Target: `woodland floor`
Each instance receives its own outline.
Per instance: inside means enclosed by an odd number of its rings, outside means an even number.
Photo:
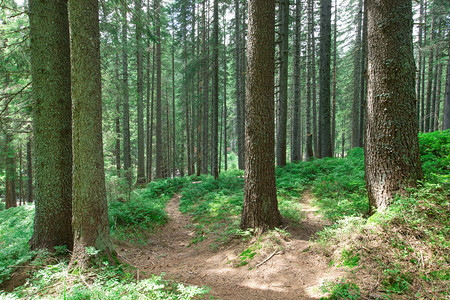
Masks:
[[[306,192],[301,200],[303,217],[299,224],[287,224],[285,231],[290,233],[289,238],[282,239],[281,244],[276,248],[268,249],[262,248],[249,264],[240,267],[236,262],[240,262],[239,254],[249,246],[249,242],[243,242],[239,239],[226,244],[220,248],[213,250],[210,246],[211,242],[206,239],[196,244],[190,244],[194,235],[191,218],[187,215],[181,214],[179,210],[179,195],[175,195],[167,205],[167,209],[170,220],[165,226],[150,236],[149,243],[145,246],[137,246],[123,245],[118,247],[119,256],[131,265],[137,267],[140,278],[146,278],[152,274],[159,275],[164,272],[164,278],[191,285],[206,286],[211,288],[210,295],[222,299],[318,299],[324,295],[319,288],[325,280],[331,281],[342,275],[337,269],[329,266],[327,259],[318,252],[311,250],[310,237],[328,224],[317,214],[317,210],[312,204],[312,193]],[[271,258],[266,260],[274,253]]]

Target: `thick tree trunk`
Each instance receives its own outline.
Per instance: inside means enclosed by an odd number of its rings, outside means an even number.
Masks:
[[[384,209],[391,203],[396,194],[405,194],[408,188],[416,186],[416,181],[422,178],[422,172],[419,154],[415,102],[415,91],[414,87],[415,75],[412,40],[412,3],[408,0],[399,0],[394,3],[389,0],[367,0],[368,18],[368,92],[365,153],[365,176],[370,205],[372,209]]]
[[[320,157],[332,157],[331,136],[331,125],[330,102],[330,73],[331,51],[331,0],[321,0],[320,38],[320,70],[319,75],[320,93],[319,97],[320,101],[320,112],[319,116],[320,120],[320,141],[321,145],[320,150]]]
[[[66,245],[71,250],[73,245],[72,224],[72,121],[71,83],[69,27],[67,4],[67,0],[56,0],[49,3],[33,0],[30,4],[30,20],[33,93],[34,102],[33,107],[34,148],[35,178],[35,191],[36,203],[35,208],[34,231],[30,243],[31,249],[41,249],[46,248],[50,251],[54,251],[54,246]]]
[[[262,231],[281,225],[281,216],[278,210],[275,182],[274,141],[274,105],[273,101],[274,81],[274,60],[275,12],[275,0],[249,0],[248,9],[249,9],[248,52],[247,84],[246,88],[247,96],[246,114],[247,118],[246,127],[246,159],[244,197],[244,203],[240,227],[244,229],[251,228]]]
[[[86,247],[94,247],[109,258],[114,254],[114,248],[110,236],[105,183],[102,134],[102,109],[101,86],[100,57],[100,41],[98,11],[98,0],[69,0],[69,20],[71,36],[72,95],[73,103],[73,219],[74,249],[71,263],[83,267],[89,261],[89,256],[86,252]]]

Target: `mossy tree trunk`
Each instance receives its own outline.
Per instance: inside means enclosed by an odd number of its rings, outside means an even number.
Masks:
[[[70,60],[69,29],[67,5],[67,0],[60,0],[44,1],[30,0],[30,26],[33,93],[34,100],[33,109],[34,145],[35,181],[35,196],[36,200],[34,226],[34,231],[30,243],[31,249],[41,249],[46,248],[52,252],[55,246],[66,245],[70,251],[73,245],[72,224],[72,143]]]
[[[412,3],[408,0],[401,0],[393,2],[389,0],[367,0],[368,20],[368,86],[365,155],[365,176],[370,205],[372,209],[384,209],[391,203],[396,194],[405,194],[408,188],[416,186],[416,181],[422,178],[422,170],[419,158],[418,135],[415,101],[415,67],[413,55],[412,34],[413,21],[412,16]]]
[[[98,0],[69,0],[69,15],[71,38],[71,59],[73,114],[73,219],[74,249],[72,257],[72,263],[82,267],[89,261],[89,255],[86,251],[86,247],[94,247],[110,258],[115,251],[110,237],[105,185],[102,134],[102,107],[100,61],[100,42],[98,12]]]

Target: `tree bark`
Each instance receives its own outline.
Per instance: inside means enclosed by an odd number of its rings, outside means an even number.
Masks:
[[[301,68],[300,64],[301,54],[301,12],[302,8],[300,0],[296,0],[295,15],[295,28],[294,35],[295,33],[294,46],[294,95],[293,110],[292,129],[291,162],[301,161],[301,135],[300,130],[302,121],[301,120]]]
[[[27,143],[27,202],[32,204],[33,200],[33,171],[32,154],[32,150],[31,137],[30,139]]]
[[[161,52],[161,20],[160,16],[161,10],[161,4],[160,0],[155,0],[155,7],[156,45],[156,111],[156,173],[156,178],[163,178],[163,152],[162,129],[162,85],[162,72],[161,65],[162,61]]]
[[[360,121],[359,119],[360,115],[361,101],[360,97],[361,85],[361,38],[363,7],[363,0],[359,0],[358,5],[358,10],[356,20],[357,25],[356,30],[355,49],[353,61],[353,92],[352,115],[352,147],[360,147],[359,141],[361,132],[360,131]]]
[[[274,105],[273,101],[274,81],[274,47],[275,25],[275,0],[249,0],[248,5],[249,17],[248,38],[249,42],[247,51],[248,55],[247,80],[246,92],[247,96],[246,114],[247,118],[246,127],[246,158],[244,196],[244,203],[240,225],[241,229],[253,228],[257,231],[263,231],[281,225],[281,216],[278,210],[275,182],[274,139]]]
[[[71,83],[69,25],[67,6],[67,0],[56,0],[45,3],[35,0],[31,0],[30,5],[30,24],[33,91],[34,102],[33,107],[34,149],[35,177],[35,191],[36,203],[35,208],[34,231],[30,243],[31,249],[47,249],[53,252],[55,246],[67,245],[67,249],[72,250],[73,243],[72,226],[72,121]]]
[[[450,129],[450,43],[448,46],[448,54],[449,58],[447,62],[446,82],[445,85],[444,104],[443,125],[443,130],[445,130]]]
[[[313,31],[312,20],[312,13],[311,15],[312,7],[312,0],[308,0],[308,23],[307,46],[307,73],[306,96],[306,156],[305,158],[307,162],[314,156],[313,151],[313,140],[311,128],[311,106],[312,98],[311,100],[312,80],[312,55],[313,57],[311,42],[312,44],[311,33],[312,29]]]
[[[69,0],[69,19],[71,38],[71,62],[73,113],[73,222],[74,248],[71,263],[84,268],[91,257],[86,252],[86,247],[94,247],[100,251],[101,255],[106,255],[110,260],[114,254],[114,248],[110,236],[105,183],[102,134],[102,109],[101,86],[100,57],[100,41],[98,11],[98,0]]]
[[[366,183],[371,209],[385,209],[392,201],[396,194],[405,194],[408,188],[416,186],[416,181],[422,178],[422,172],[419,153],[415,104],[415,67],[413,55],[412,34],[413,21],[412,16],[412,3],[408,0],[401,0],[394,2],[387,0],[367,0],[368,18],[368,92],[365,153],[365,173]]]

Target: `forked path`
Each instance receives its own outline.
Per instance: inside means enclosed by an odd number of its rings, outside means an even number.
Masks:
[[[325,258],[316,252],[310,250],[310,237],[324,226],[325,222],[315,214],[316,209],[311,205],[312,199],[310,193],[306,192],[302,200],[303,218],[299,225],[289,224],[286,230],[291,234],[289,239],[283,242],[283,249],[259,266],[255,268],[256,262],[262,262],[271,255],[255,256],[252,269],[249,265],[237,267],[232,263],[248,245],[241,242],[237,242],[225,245],[222,249],[212,251],[207,240],[197,244],[188,246],[195,233],[191,229],[192,221],[190,217],[179,212],[179,195],[175,195],[168,204],[167,209],[170,220],[162,229],[151,236],[149,244],[144,247],[119,247],[118,251],[120,255],[139,270],[141,278],[156,274],[166,273],[164,278],[187,284],[211,287],[210,295],[222,299],[236,300],[241,299],[319,299],[322,295],[319,288],[324,280],[333,280],[342,275],[336,270],[329,267]]]

